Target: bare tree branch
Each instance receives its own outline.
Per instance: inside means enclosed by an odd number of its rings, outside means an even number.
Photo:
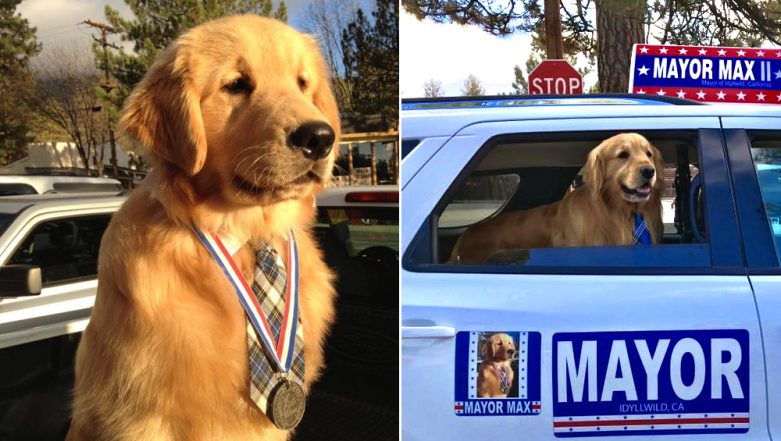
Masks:
[[[90,160],[95,161],[97,174],[102,174],[102,147],[108,137],[107,119],[98,100],[97,92],[98,80],[98,73],[92,62],[91,52],[74,48],[61,47],[49,51],[45,57],[37,59],[32,67],[36,77],[36,86],[29,97],[35,108],[42,116],[62,129],[69,134],[76,147],[85,169],[88,173],[91,169]]]

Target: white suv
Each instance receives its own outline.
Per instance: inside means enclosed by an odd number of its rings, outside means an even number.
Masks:
[[[10,175],[0,175],[0,196],[25,195],[52,193],[106,192],[119,191],[123,189],[121,182],[115,179],[99,177],[65,176]]]
[[[126,198],[115,194],[75,194],[71,195],[43,195],[7,197],[0,200],[0,288],[0,310],[0,349],[29,342],[82,331],[86,325],[92,306],[97,285],[97,256],[102,235],[112,216]]]
[[[79,336],[89,319],[97,286],[97,258],[102,235],[110,219],[126,198],[118,195],[93,193],[78,195],[11,196],[0,199],[0,439],[62,440],[68,425],[73,359]],[[326,261],[338,275],[337,321],[327,342],[326,357],[329,368],[311,392],[307,414],[297,430],[297,441],[321,440],[325,429],[335,440],[354,435],[370,438],[380,429],[397,426],[398,368],[398,186],[330,188],[318,196],[318,217],[313,229],[325,253]],[[336,421],[321,416],[334,413],[355,417]]]
[[[402,163],[402,431],[405,441],[493,439],[551,440],[566,437],[639,438],[646,435],[674,436],[678,439],[780,439],[781,435],[781,231],[777,226],[781,211],[781,110],[773,106],[709,106],[645,96],[583,96],[575,97],[493,97],[411,100],[402,102],[402,147],[407,154]],[[661,151],[665,164],[667,209],[663,239],[658,245],[520,249],[509,251],[490,263],[470,265],[448,262],[457,239],[470,225],[511,210],[521,210],[555,202],[577,183],[588,152],[602,141],[621,132],[639,132]],[[480,388],[491,375],[502,392],[487,396]]]

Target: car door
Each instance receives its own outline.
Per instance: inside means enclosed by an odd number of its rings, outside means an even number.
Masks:
[[[701,433],[736,433],[744,439],[768,439],[763,351],[752,291],[745,274],[718,117],[691,117],[621,118],[487,122],[462,128],[402,188],[402,435],[404,440],[529,439],[541,440],[570,437],[677,435],[677,439],[702,439]],[[699,151],[703,197],[693,196],[704,205],[703,229],[708,229],[706,243],[656,246],[642,249],[630,247],[531,250],[537,265],[455,265],[442,263],[437,243],[439,218],[468,172],[502,137],[576,139],[580,136],[626,131],[685,132]],[[494,370],[497,378],[511,376],[507,398],[484,398],[479,390],[482,362],[494,349],[486,344],[498,335],[511,341],[517,355],[505,373]]]
[[[43,278],[43,289],[39,295],[27,297],[2,297],[0,292],[0,349],[57,336],[81,332],[86,327],[94,302],[97,286],[97,254],[102,235],[117,205],[104,207],[43,213],[32,216],[22,215],[7,228],[5,248],[0,251],[0,261],[2,265],[15,264],[29,264],[41,267]]]
[[[781,438],[781,295],[781,268],[778,263],[781,252],[781,155],[781,116],[775,117],[740,117],[722,118],[734,184],[742,235],[745,247],[749,277],[754,292],[765,351],[765,367],[767,374],[768,417],[770,434],[775,439]]]

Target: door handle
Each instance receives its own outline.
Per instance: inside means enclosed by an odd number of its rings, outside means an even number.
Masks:
[[[435,338],[451,338],[455,336],[455,328],[446,326],[422,326],[418,327],[414,326],[402,326],[401,333],[402,335],[402,339],[412,339]]]

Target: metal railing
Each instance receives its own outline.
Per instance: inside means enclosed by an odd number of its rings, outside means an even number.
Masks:
[[[376,185],[399,184],[399,135],[397,130],[388,132],[375,132],[343,134],[339,144],[340,151],[336,163],[333,182],[335,186],[360,185]]]

